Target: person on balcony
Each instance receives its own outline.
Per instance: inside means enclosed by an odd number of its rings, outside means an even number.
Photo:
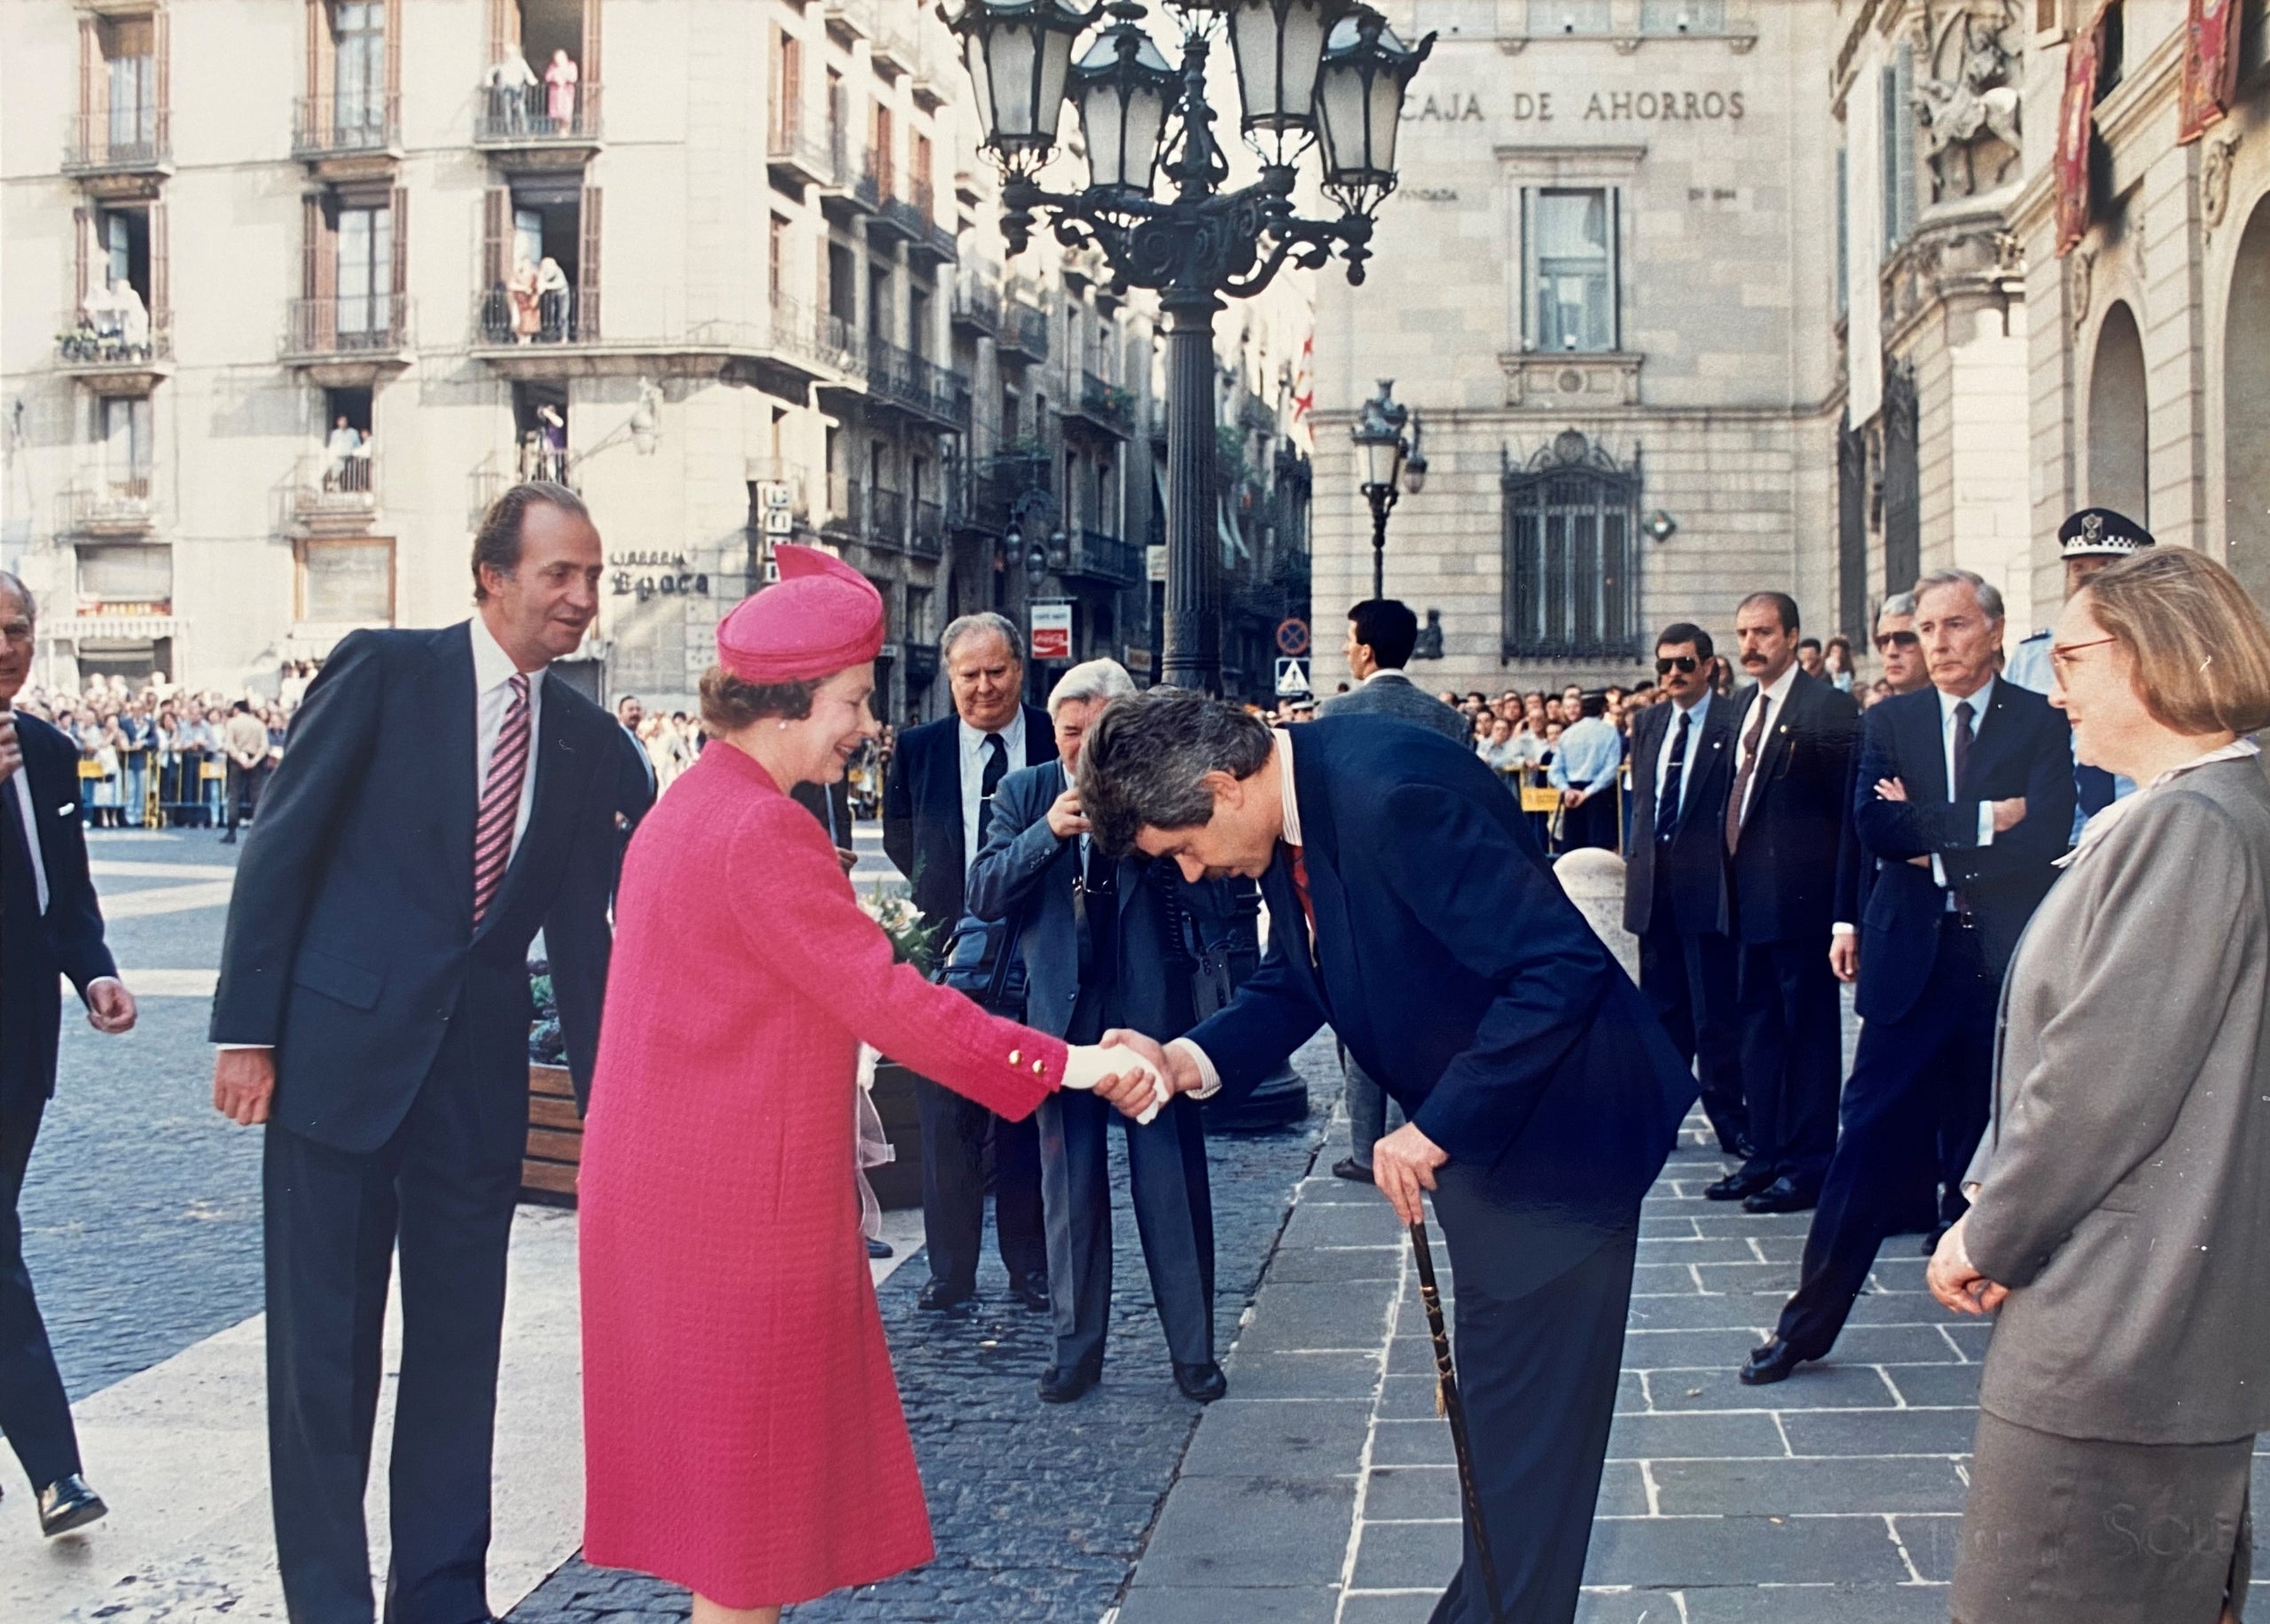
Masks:
[[[575,125],[580,74],[578,66],[563,48],[555,50],[544,75],[546,90],[547,111],[552,134],[562,134],[572,130]]]
[[[515,342],[526,344],[537,337],[542,327],[538,274],[536,267],[523,255],[516,259],[505,289],[509,305],[512,330]]]
[[[352,481],[352,463],[363,450],[364,438],[344,414],[338,416],[325,444],[328,460],[325,472],[325,489],[334,492],[358,488]]]
[[[148,354],[153,333],[151,314],[139,292],[122,276],[112,280],[112,301],[117,312],[117,332],[123,347],[130,354]]]
[[[484,78],[490,102],[492,129],[516,134],[525,129],[528,107],[532,99],[530,93],[538,82],[537,76],[521,51],[509,49],[488,71]]]
[[[560,342],[569,336],[572,287],[564,271],[554,257],[544,256],[536,271],[536,290],[540,324],[539,338],[545,342]]]

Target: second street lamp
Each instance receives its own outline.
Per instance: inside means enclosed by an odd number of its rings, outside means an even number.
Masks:
[[[1075,68],[1071,44],[1102,13],[1059,0],[968,0],[951,25],[967,38],[985,143],[1003,171],[1004,231],[1011,254],[1023,251],[1044,210],[1066,247],[1099,246],[1110,266],[1115,292],[1136,285],[1159,290],[1167,328],[1168,562],[1162,680],[1176,685],[1219,691],[1219,595],[1215,566],[1216,440],[1212,323],[1224,298],[1257,294],[1288,263],[1314,270],[1340,251],[1351,283],[1361,283],[1376,210],[1395,186],[1394,126],[1404,90],[1431,48],[1434,35],[1406,48],[1377,13],[1342,0],[1194,0],[1181,8],[1182,62],[1170,66],[1150,37],[1141,4],[1121,3]],[[1217,26],[1226,26],[1244,103],[1241,128],[1262,162],[1256,180],[1233,191],[1206,93],[1205,68]],[[1034,176],[1050,157],[1066,91],[1075,98],[1087,146],[1091,183],[1076,194],[1045,191]],[[1325,195],[1342,210],[1335,221],[1301,218],[1292,203],[1297,159],[1322,126]],[[1155,172],[1162,170],[1171,195],[1154,197]]]
[[[1362,403],[1350,434],[1358,452],[1361,491],[1369,504],[1373,520],[1373,599],[1384,597],[1383,572],[1388,519],[1404,489],[1415,495],[1422,488],[1429,465],[1420,449],[1420,425],[1408,407],[1391,399],[1392,379],[1382,379],[1377,394]],[[1408,441],[1403,433],[1407,425],[1412,432]]]

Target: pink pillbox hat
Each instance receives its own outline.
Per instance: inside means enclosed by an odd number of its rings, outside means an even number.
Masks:
[[[867,578],[836,558],[817,548],[783,543],[773,548],[781,579],[737,605],[718,625],[716,639],[720,664],[745,682],[765,684],[818,679],[875,658],[884,642],[884,607],[880,593]]]

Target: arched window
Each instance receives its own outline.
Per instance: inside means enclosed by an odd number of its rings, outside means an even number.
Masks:
[[[1626,660],[1640,652],[1637,565],[1640,479],[1637,452],[1628,470],[1580,431],[1565,429],[1523,465],[1507,465],[1501,477],[1504,503],[1504,653],[1507,659],[1569,658]]]
[[[2259,603],[2270,603],[2270,456],[2265,453],[2270,443],[2270,199],[2255,207],[2237,250],[2224,322],[2224,510],[2226,561]]]
[[[2137,322],[2129,305],[2116,301],[2107,311],[2098,336],[2088,382],[2087,438],[2087,487],[2089,504],[2110,507],[2149,527],[2149,439],[2146,365]]]

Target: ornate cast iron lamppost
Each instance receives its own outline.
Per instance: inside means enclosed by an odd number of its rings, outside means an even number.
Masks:
[[[1004,173],[1004,230],[1012,255],[1026,247],[1041,211],[1066,246],[1100,246],[1113,270],[1113,286],[1159,289],[1168,329],[1168,563],[1162,681],[1212,691],[1219,689],[1219,598],[1215,569],[1216,442],[1211,324],[1225,298],[1257,294],[1287,263],[1316,269],[1339,247],[1351,284],[1361,284],[1375,211],[1396,185],[1395,145],[1403,93],[1434,42],[1405,46],[1376,12],[1346,0],[1175,0],[1183,35],[1180,68],[1170,65],[1143,25],[1144,7],[1129,2],[1084,10],[1068,0],[967,0],[951,26],[965,37],[985,142]],[[1217,19],[1228,34],[1244,109],[1240,128],[1262,163],[1254,183],[1225,191],[1230,166],[1211,129],[1217,114],[1206,98],[1206,65]],[[1090,176],[1085,190],[1069,194],[1045,191],[1035,176],[1053,153],[1062,104],[1069,98],[1083,126]],[[1297,160],[1312,142],[1319,148],[1323,194],[1343,212],[1333,222],[1301,218],[1292,204]],[[1074,45],[1107,10],[1109,17],[1076,63]],[[1162,172],[1170,195],[1153,195]]]
[[[1429,465],[1421,449],[1421,426],[1413,411],[1391,398],[1392,379],[1381,379],[1377,394],[1363,402],[1350,433],[1360,460],[1360,491],[1368,503],[1373,519],[1373,598],[1383,598],[1383,561],[1389,517],[1404,490],[1415,495],[1422,489]],[[1412,433],[1406,441],[1404,431],[1407,424]]]

